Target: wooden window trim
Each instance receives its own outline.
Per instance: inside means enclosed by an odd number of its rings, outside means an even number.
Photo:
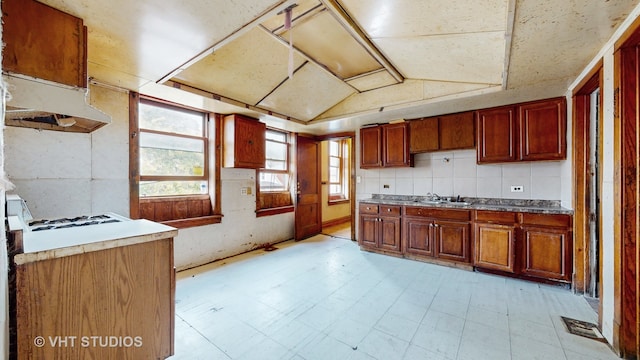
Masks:
[[[257,198],[256,205],[256,217],[261,217],[293,212],[295,208],[292,200],[290,189],[293,178],[290,172],[291,166],[291,147],[290,140],[291,134],[286,131],[274,128],[267,128],[267,131],[271,131],[286,134],[286,142],[274,140],[264,140],[267,141],[271,141],[287,145],[286,146],[286,169],[282,170],[268,170],[263,168],[256,171],[256,194]],[[260,189],[260,178],[261,173],[283,174],[289,176],[288,180],[287,189],[283,190],[275,190],[269,191]],[[264,205],[262,199],[263,196],[275,196],[282,195],[285,194],[289,196],[289,204],[283,206],[269,207],[263,207]]]
[[[293,204],[288,206],[278,207],[272,208],[268,208],[256,210],[256,217],[261,217],[274,215],[286,213],[293,212],[295,208]]]
[[[330,145],[328,151],[328,158],[329,156],[328,167],[329,167],[328,172],[330,175],[331,163],[331,158],[339,158],[339,182],[334,182],[328,181],[328,187],[329,191],[328,198],[328,205],[337,205],[343,203],[350,202],[345,193],[345,187],[347,179],[345,175],[345,168],[348,162],[349,161],[345,161],[345,156],[347,145],[346,139],[330,139],[329,142],[333,141],[338,142],[338,156],[331,156]],[[340,186],[341,190],[340,194],[330,192],[331,186],[336,184]]]
[[[185,228],[220,223],[222,218],[221,209],[221,180],[220,176],[221,158],[221,118],[219,114],[208,113],[208,119],[205,123],[205,136],[206,140],[205,159],[207,166],[206,176],[209,183],[210,194],[170,196],[164,197],[147,197],[140,200],[139,191],[140,176],[139,159],[139,123],[138,119],[139,111],[140,93],[130,92],[129,105],[129,165],[130,219],[140,219],[140,204],[152,202],[169,202],[178,200],[211,199],[211,208],[208,215],[180,219],[161,221],[157,221],[177,228]],[[197,109],[163,100],[150,97],[142,97],[147,100],[182,108],[207,113],[201,109]],[[209,133],[210,121],[214,121],[213,134]],[[213,166],[209,166],[210,156],[214,159]],[[213,179],[209,177],[213,170]]]

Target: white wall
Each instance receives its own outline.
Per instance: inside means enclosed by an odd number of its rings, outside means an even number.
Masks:
[[[129,136],[128,93],[99,86],[91,86],[91,104],[112,116],[112,123],[89,134],[76,134],[21,128],[7,127],[4,133],[7,175],[16,186],[15,191],[26,199],[35,218],[45,218],[86,214],[96,214],[109,211],[129,216],[129,182],[128,178],[129,154]],[[263,244],[280,242],[293,238],[293,213],[256,218],[255,211],[255,171],[249,170],[222,169],[222,223],[200,227],[180,230],[174,244],[175,264],[178,269],[188,268],[251,250]],[[253,187],[252,196],[240,196],[240,187]]]
[[[366,199],[372,194],[425,195],[429,192],[444,196],[521,199],[552,200],[561,200],[563,191],[562,186],[564,178],[572,176],[563,171],[568,161],[530,162],[484,165],[476,165],[476,149],[416,154],[414,168],[356,169],[357,177],[360,177],[360,182],[357,186],[357,199]],[[512,193],[509,188],[513,185],[521,185],[525,187],[523,193]]]

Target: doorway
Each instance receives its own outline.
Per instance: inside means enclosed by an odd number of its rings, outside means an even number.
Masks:
[[[322,193],[321,197],[322,207],[322,233],[329,236],[351,240],[355,239],[354,213],[355,209],[355,184],[353,180],[355,175],[355,159],[354,152],[355,133],[341,133],[339,134],[331,134],[321,137],[321,175]]]

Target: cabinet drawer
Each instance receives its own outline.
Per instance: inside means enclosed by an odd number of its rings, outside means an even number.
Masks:
[[[360,204],[359,209],[360,214],[378,214],[378,205],[376,204],[370,204],[366,203],[368,204]]]
[[[512,224],[517,222],[517,213],[513,212],[498,211],[480,210],[476,211],[475,220],[477,221],[495,223],[503,223]]]
[[[564,214],[549,214],[527,213],[521,213],[520,216],[521,217],[520,221],[522,224],[531,225],[556,226],[559,227],[571,227],[571,216]]]
[[[413,216],[433,218],[454,220],[469,221],[471,216],[469,210],[460,210],[452,209],[436,208],[432,208],[412,206],[406,206],[405,209],[405,216]]]
[[[381,215],[396,216],[400,216],[401,211],[401,207],[399,206],[380,205],[379,208],[379,214]]]

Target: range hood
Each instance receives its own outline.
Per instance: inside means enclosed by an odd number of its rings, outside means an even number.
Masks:
[[[111,122],[111,117],[88,104],[88,89],[78,88],[63,85],[48,81],[15,74],[3,74],[3,79],[9,95],[6,102],[5,125],[12,126],[26,127],[47,130],[89,133]]]

